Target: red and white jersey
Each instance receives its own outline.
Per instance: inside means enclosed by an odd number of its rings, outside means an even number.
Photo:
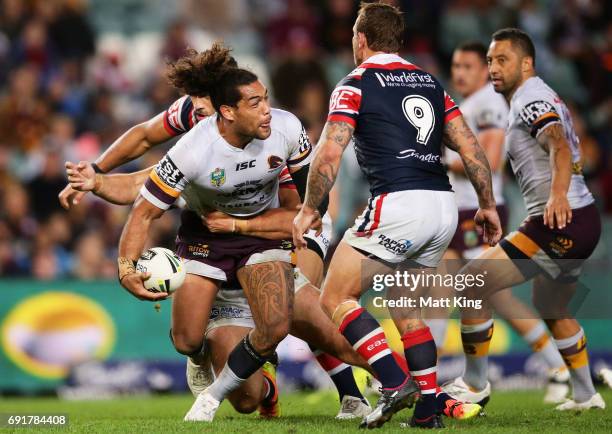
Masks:
[[[190,96],[186,95],[176,100],[164,113],[163,120],[165,130],[172,136],[176,136],[187,132],[200,120],[205,118],[198,118]]]

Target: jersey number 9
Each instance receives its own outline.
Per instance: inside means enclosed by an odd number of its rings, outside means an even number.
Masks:
[[[417,131],[416,141],[421,144],[426,145],[435,126],[435,116],[433,107],[427,98],[416,95],[412,95],[404,98],[402,102],[402,107],[404,115]]]

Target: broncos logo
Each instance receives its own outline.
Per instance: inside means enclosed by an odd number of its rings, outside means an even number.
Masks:
[[[268,163],[271,170],[279,168],[282,164],[284,160],[282,158],[275,155],[272,155],[268,157]]]

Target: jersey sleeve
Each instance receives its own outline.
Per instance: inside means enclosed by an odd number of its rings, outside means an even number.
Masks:
[[[190,130],[195,123],[195,113],[193,104],[189,96],[186,95],[176,100],[164,113],[163,118],[164,127],[170,135],[175,136],[182,134]]]
[[[290,173],[287,167],[286,167],[280,172],[279,177],[279,187],[282,188],[287,189],[296,190],[296,187],[294,183]]]
[[[335,121],[346,122],[355,128],[357,123],[362,96],[361,87],[361,75],[355,74],[348,76],[337,85],[331,95],[329,105],[329,113],[326,121]]]
[[[291,115],[287,123],[287,135],[289,139],[289,155],[287,159],[287,167],[292,168],[298,168],[303,166],[309,164],[312,156],[312,145],[305,129],[297,117]]]
[[[453,119],[461,114],[459,107],[453,99],[444,90],[444,108],[445,112],[444,117],[444,123],[445,125]]]
[[[193,158],[189,158],[189,149],[190,136],[184,136],[168,152],[158,163],[151,172],[148,178],[141,188],[140,193],[142,197],[160,209],[166,210],[175,204],[185,187],[188,181],[192,171]]]
[[[562,124],[560,116],[553,104],[547,101],[540,99],[524,104],[519,111],[519,115],[522,121],[529,130],[532,137],[537,138],[539,134],[549,126],[553,124]]]

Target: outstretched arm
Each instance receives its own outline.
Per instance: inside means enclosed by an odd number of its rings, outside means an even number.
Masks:
[[[84,192],[91,191],[99,197],[111,203],[119,205],[128,205],[133,203],[137,197],[141,187],[148,177],[153,167],[150,167],[137,172],[126,174],[114,174],[110,175],[95,173],[91,163],[82,161],[77,164],[66,162],[66,172],[68,176],[69,186],[76,191]]]
[[[567,194],[571,180],[572,172],[572,156],[570,147],[565,135],[563,127],[560,123],[555,123],[542,130],[537,137],[537,141],[543,148],[549,152],[550,158],[550,165],[552,173],[551,189],[549,198],[544,211],[544,224],[554,229],[556,220],[557,227],[561,229],[571,222],[572,216],[572,211],[567,198]]]
[[[101,156],[96,159],[95,163],[103,172],[107,172],[141,156],[153,147],[166,141],[173,137],[165,128],[163,119],[164,113],[162,112],[145,122],[134,126],[113,142],[110,146]]]
[[[306,196],[303,206],[294,220],[293,229],[294,244],[300,248],[307,246],[303,234],[307,231],[318,216],[317,209],[324,199],[329,193],[335,182],[341,162],[342,154],[353,137],[354,127],[347,122],[341,121],[328,121],[325,125],[311,164],[307,184]]]
[[[117,167],[141,156],[151,148],[168,140],[173,137],[164,127],[163,112],[143,123],[136,125],[131,128],[111,144],[109,148],[94,162],[102,172],[107,172]],[[69,183],[60,193],[58,197],[61,204],[65,209],[69,209],[73,205],[77,205],[86,193],[86,190],[82,190],[74,189]]]

